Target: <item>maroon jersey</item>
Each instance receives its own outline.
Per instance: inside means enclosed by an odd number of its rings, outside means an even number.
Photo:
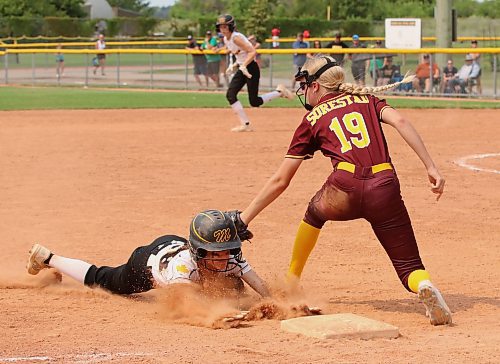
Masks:
[[[342,160],[360,166],[367,167],[390,161],[387,144],[380,124],[382,112],[386,107],[390,107],[386,102],[372,95],[356,95],[344,94],[331,94],[325,95],[314,109],[306,114],[295,132],[286,156],[288,158],[308,159],[313,157],[315,151],[320,150],[327,157],[331,158],[333,166]]]

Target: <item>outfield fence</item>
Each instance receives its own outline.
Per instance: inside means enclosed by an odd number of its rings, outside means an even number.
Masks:
[[[216,54],[212,51],[198,51],[182,49],[162,49],[167,41],[152,42],[141,42],[142,48],[138,48],[137,42],[133,42],[135,48],[128,42],[107,43],[110,48],[112,43],[114,48],[98,51],[106,54],[105,75],[101,75],[100,70],[94,74],[95,67],[91,64],[97,50],[84,48],[90,45],[85,42],[76,42],[71,45],[66,43],[62,50],[52,48],[53,44],[47,45],[45,49],[17,47],[8,48],[0,52],[0,60],[3,64],[4,71],[0,73],[0,84],[8,84],[48,86],[114,87],[178,89],[216,89],[214,81],[210,80],[207,87],[206,81],[202,76],[202,86],[197,83],[193,75],[193,65],[192,54]],[[476,97],[497,98],[498,63],[497,58],[500,48],[423,48],[415,50],[375,48],[319,49],[259,49],[261,68],[261,90],[273,89],[280,83],[292,87],[292,77],[295,72],[292,61],[293,54],[345,54],[345,61],[344,65],[347,81],[352,82],[351,64],[348,55],[359,54],[366,65],[365,83],[370,86],[380,84],[381,78],[379,72],[370,72],[370,65],[376,65],[377,70],[389,56],[397,66],[401,76],[407,72],[414,73],[423,54],[430,54],[431,65],[437,59],[453,60],[456,68],[460,69],[464,62],[465,55],[473,51],[480,54],[481,74],[476,83],[470,85],[464,90],[443,88],[441,76],[437,78],[430,77],[431,88],[426,92],[420,92],[408,85],[398,88],[394,93],[409,95],[443,95],[449,97]],[[56,56],[59,52],[64,55],[64,71],[57,69]],[[222,76],[220,90],[228,86]],[[176,45],[185,45],[184,41],[168,41]],[[438,64],[441,75],[445,64]]]

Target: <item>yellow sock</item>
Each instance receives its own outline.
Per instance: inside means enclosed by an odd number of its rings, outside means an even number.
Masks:
[[[430,280],[430,276],[428,272],[425,270],[416,270],[412,272],[411,272],[408,278],[408,285],[412,292],[418,293],[418,291],[419,283],[424,280]]]
[[[298,230],[293,247],[292,256],[288,272],[288,277],[300,278],[302,272],[306,262],[317,241],[320,231],[320,229],[314,227],[303,221],[301,221]]]

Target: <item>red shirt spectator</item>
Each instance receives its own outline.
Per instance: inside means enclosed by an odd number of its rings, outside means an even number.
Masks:
[[[279,41],[280,29],[276,27],[275,27],[271,30],[272,38],[272,47],[275,48],[279,48]]]

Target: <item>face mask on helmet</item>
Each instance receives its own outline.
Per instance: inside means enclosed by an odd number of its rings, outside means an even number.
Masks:
[[[241,260],[241,241],[238,236],[236,228],[232,219],[224,213],[218,210],[207,210],[200,213],[192,220],[188,244],[191,255],[198,265],[212,271],[220,272],[224,272],[234,268]],[[235,264],[228,263],[231,259]]]
[[[202,267],[210,271],[215,272],[226,272],[232,270],[242,262],[242,253],[240,248],[237,248],[223,251],[215,252],[210,252],[200,248],[194,255],[194,259],[199,267]]]
[[[311,86],[312,82],[316,81],[325,71],[332,67],[337,66],[337,62],[328,57],[322,57],[328,62],[317,70],[313,75],[309,75],[309,72],[306,70],[301,70],[300,68],[295,76],[295,80],[299,82],[299,87],[295,92],[304,108],[309,111],[313,110],[313,106],[307,103],[307,89]],[[305,96],[303,101],[302,96]],[[305,79],[302,81],[300,80]]]

